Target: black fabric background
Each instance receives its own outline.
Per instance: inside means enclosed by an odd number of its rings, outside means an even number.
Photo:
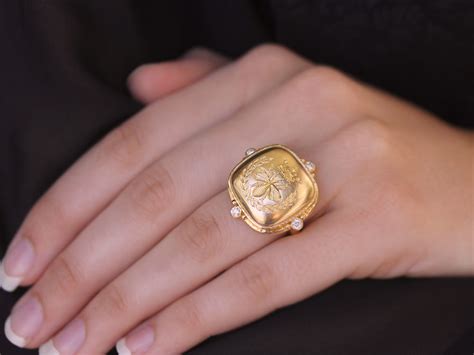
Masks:
[[[128,94],[125,85],[126,76],[139,64],[174,58],[195,45],[206,46],[232,57],[238,56],[259,43],[270,41],[279,42],[317,62],[333,65],[359,78],[416,103],[458,126],[472,127],[474,112],[474,2],[470,0],[278,0],[242,1],[220,0],[211,1],[157,0],[0,0],[0,250],[2,254],[14,232],[33,203],[66,168],[105,133],[141,108]],[[240,329],[211,339],[189,353],[197,354],[472,354],[474,350],[474,291],[472,279],[447,279],[415,280],[399,279],[386,281],[345,281],[320,294]],[[13,303],[21,295],[21,291],[11,295],[0,293],[0,321],[4,321]],[[29,351],[15,349],[0,336],[1,354],[29,354]]]

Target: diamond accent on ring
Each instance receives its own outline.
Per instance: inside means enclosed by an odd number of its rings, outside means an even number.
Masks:
[[[306,161],[305,164],[306,169],[310,172],[312,173],[315,172],[316,168],[315,164],[314,163],[310,161]]]
[[[299,231],[303,228],[304,224],[303,220],[300,218],[294,218],[291,223],[291,228],[292,230]]]
[[[250,148],[246,150],[245,153],[246,156],[249,156],[256,152],[256,149],[254,148]]]
[[[230,215],[231,214],[233,218],[240,218],[242,213],[242,211],[240,207],[238,206],[233,206],[230,211]]]

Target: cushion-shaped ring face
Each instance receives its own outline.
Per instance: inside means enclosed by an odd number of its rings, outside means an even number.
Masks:
[[[256,151],[243,159],[231,172],[228,183],[230,197],[242,210],[244,221],[255,230],[262,233],[275,233],[289,230],[292,219],[297,218],[305,219],[316,204],[318,199],[318,188],[313,176],[299,157],[284,145],[270,145]]]

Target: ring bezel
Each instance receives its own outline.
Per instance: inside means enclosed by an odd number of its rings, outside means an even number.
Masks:
[[[292,150],[282,144],[273,144],[257,149],[249,148],[246,152],[246,156],[236,165],[229,175],[228,182],[228,190],[233,206],[232,214],[234,218],[239,218],[243,220],[254,230],[261,233],[277,233],[292,230],[297,231],[302,228],[301,223],[311,212],[318,202],[319,194],[318,186],[314,177],[315,169],[314,164],[298,157]],[[261,182],[257,177],[262,175],[270,181]],[[273,201],[270,197],[282,197],[278,202]],[[255,198],[254,193],[256,189],[260,198]],[[264,198],[260,196],[263,190]],[[285,187],[279,190],[279,186]]]

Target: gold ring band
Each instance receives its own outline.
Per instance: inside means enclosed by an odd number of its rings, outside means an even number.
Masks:
[[[245,156],[230,173],[228,181],[228,190],[233,206],[230,211],[232,217],[242,219],[254,230],[261,233],[278,233],[288,231],[297,232],[303,228],[305,217],[306,219],[318,202],[319,192],[315,178],[316,168],[314,163],[300,158],[286,146],[275,144],[263,147],[259,149],[250,148],[245,152]]]

